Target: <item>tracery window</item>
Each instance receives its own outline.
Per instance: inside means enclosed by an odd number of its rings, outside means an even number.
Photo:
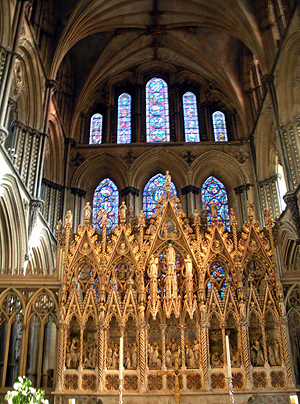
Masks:
[[[219,291],[221,299],[223,299],[228,283],[226,279],[226,269],[225,265],[221,262],[213,262],[210,266],[209,268],[210,272],[210,281],[208,281],[207,286],[207,290],[211,290],[211,281],[213,280],[214,282],[216,287]],[[230,278],[231,280],[231,276],[229,276]]]
[[[95,226],[96,231],[100,231],[101,219],[97,219],[98,216],[101,210],[107,212],[108,226],[108,231],[114,227],[118,224],[118,215],[119,195],[118,190],[116,186],[108,177],[99,184],[95,191],[93,201],[93,222]]]
[[[169,142],[170,140],[169,110],[168,99],[168,88],[166,82],[160,78],[153,78],[147,83],[146,88],[146,124],[147,142]]]
[[[217,111],[212,114],[213,126],[214,134],[214,138],[216,142],[224,141],[228,141],[226,123],[225,116],[221,111]]]
[[[186,92],[183,96],[183,109],[184,119],[185,141],[188,142],[200,142],[199,130],[198,117],[197,106],[196,95],[191,92]]]
[[[91,117],[90,126],[90,135],[89,144],[101,144],[102,142],[103,119],[103,117],[100,113],[96,113]]]
[[[205,204],[209,208],[213,202],[216,204],[217,212],[217,217],[219,221],[223,222],[225,228],[229,230],[230,227],[229,222],[229,218],[228,199],[226,190],[223,184],[219,180],[212,176],[209,176],[203,184],[201,190],[202,206],[204,210]],[[208,212],[208,223],[211,224],[212,222],[212,216],[211,212]]]
[[[127,93],[122,93],[118,98],[118,116],[117,139],[117,143],[120,144],[131,143],[131,96]]]
[[[164,187],[165,183],[165,178],[163,174],[159,173],[151,178],[147,183],[144,188],[143,195],[143,210],[146,217],[150,217],[153,214],[158,200],[161,196],[167,194]],[[174,184],[171,181],[171,186],[172,190],[171,192],[177,195],[177,192]]]

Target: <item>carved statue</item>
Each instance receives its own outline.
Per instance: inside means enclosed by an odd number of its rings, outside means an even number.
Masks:
[[[223,365],[223,361],[220,354],[216,349],[211,355],[211,366],[214,367],[222,367]]]
[[[186,278],[186,287],[185,285],[186,291],[186,296],[188,299],[192,299],[193,297],[193,266],[191,258],[188,254],[184,260],[185,264],[185,274],[182,275]]]
[[[127,208],[124,201],[123,200],[119,208],[119,214],[120,222],[121,224],[125,224],[126,222],[126,214]]]
[[[267,209],[264,210],[264,217],[266,226],[268,224],[272,224],[272,221],[271,212]]]
[[[92,211],[90,204],[90,202],[86,202],[85,206],[84,207],[84,222],[90,223],[89,222],[91,217]]]
[[[65,221],[65,226],[72,227],[73,216],[71,210],[69,210],[66,212]]]
[[[165,187],[166,193],[171,193],[172,188],[171,185],[171,177],[168,170],[167,172],[166,170],[165,181]]]
[[[217,205],[215,202],[211,202],[210,207],[210,209],[213,220],[216,220],[218,216]]]
[[[247,204],[248,217],[250,221],[253,219],[254,214],[254,210],[253,203],[251,203],[248,199],[246,206]]]
[[[237,219],[234,211],[233,208],[230,208],[229,214],[230,222],[231,227],[232,225],[236,225],[237,223]]]
[[[196,208],[194,211],[194,225],[200,225],[201,221],[200,220],[200,213]]]
[[[139,215],[138,216],[138,226],[142,226],[145,227],[145,216],[143,212],[143,210],[141,210]]]
[[[255,339],[252,345],[251,350],[251,362],[253,366],[264,366],[264,357],[262,348],[258,339]]]
[[[131,347],[131,364],[133,369],[136,369],[137,367],[137,359],[138,361],[137,354],[137,346],[136,342],[134,342]]]

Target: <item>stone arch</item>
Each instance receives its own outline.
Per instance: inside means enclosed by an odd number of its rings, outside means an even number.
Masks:
[[[188,176],[189,170],[188,166],[183,159],[179,158],[177,154],[163,147],[156,147],[153,149],[147,151],[137,158],[131,167],[131,172],[130,181],[132,185],[142,191],[145,185],[150,178],[160,172],[164,174],[168,169],[176,188],[179,196],[180,193],[180,189],[188,184],[189,177]]]
[[[71,183],[71,187],[80,188],[87,191],[86,200],[92,201],[95,189],[103,179],[110,178],[116,185],[119,191],[128,185],[128,179],[127,175],[128,169],[126,165],[119,159],[115,156],[105,153],[100,153],[89,158],[78,168],[73,177]]]
[[[300,31],[296,29],[290,36],[286,38],[284,50],[280,56],[280,61],[278,65],[277,79],[275,83],[278,87],[277,93],[278,95],[278,104],[280,107],[280,115],[283,125],[288,123],[300,114],[300,89],[298,75],[299,77],[300,51]]]
[[[63,135],[59,124],[55,115],[50,113],[49,117],[48,128],[49,136],[46,141],[45,154],[44,173],[44,177],[56,183],[62,184],[63,180],[63,174],[64,170],[63,163],[63,155],[64,151],[63,142]]]
[[[234,189],[240,185],[249,183],[250,182],[245,170],[241,166],[233,157],[223,152],[214,150],[215,151],[209,151],[200,156],[192,163],[191,168],[192,175],[191,176],[191,183],[197,187],[201,188],[206,179],[210,176],[214,176],[224,184],[227,194],[229,207],[233,207],[236,212],[238,211],[238,201]],[[200,196],[198,202],[196,206],[200,208]]]
[[[8,174],[2,179],[2,186],[4,189],[2,198],[0,198],[0,218],[1,224],[0,228],[1,240],[0,248],[1,264],[1,269],[7,273],[9,271],[20,273],[23,267],[24,262],[24,258],[28,248],[28,244],[26,216],[24,209],[24,204],[15,178]]]

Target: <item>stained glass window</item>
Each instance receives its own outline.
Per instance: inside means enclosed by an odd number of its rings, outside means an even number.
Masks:
[[[131,97],[128,93],[124,93],[119,96],[118,101],[118,118],[117,139],[117,143],[122,144],[131,142]]]
[[[226,141],[228,140],[227,135],[226,123],[225,116],[221,111],[215,111],[212,116],[214,133],[214,138],[216,142],[222,141]]]
[[[223,222],[226,229],[230,229],[229,222],[229,217],[228,202],[227,193],[223,184],[219,180],[212,176],[209,176],[204,183],[201,190],[202,205],[204,209],[205,204],[209,208],[212,202],[216,203],[217,209],[218,220]],[[208,223],[211,224],[212,222],[212,216],[210,211],[208,214]]]
[[[164,194],[166,194],[164,186],[165,184],[165,179],[163,174],[157,174],[149,180],[145,186],[143,193],[143,210],[146,217],[150,217],[154,212],[158,199]],[[171,192],[177,195],[177,192],[174,184],[171,181],[171,186],[172,190]]]
[[[170,141],[169,113],[168,96],[168,88],[166,82],[160,78],[154,78],[148,82],[146,86],[146,122],[147,142],[166,142]]]
[[[97,220],[97,216],[102,208],[102,211],[107,211],[108,227],[108,231],[112,228],[118,224],[118,216],[119,194],[116,185],[108,177],[99,184],[95,191],[93,201],[93,222],[95,226],[96,231],[100,231],[101,220]]]
[[[90,137],[89,144],[101,144],[102,140],[102,133],[103,121],[103,117],[100,113],[96,113],[98,114],[94,114],[91,118],[90,125]]]
[[[215,262],[210,265],[210,275],[212,279],[213,277],[216,286],[219,290],[221,299],[223,299],[228,283],[226,280],[226,268],[224,264],[220,262]],[[211,283],[210,280],[207,284],[207,289],[208,291],[211,287]],[[232,279],[233,278],[229,275],[230,279]]]
[[[197,106],[196,95],[191,92],[186,92],[183,96],[183,109],[184,119],[185,141],[188,142],[200,142],[199,130],[198,117]]]

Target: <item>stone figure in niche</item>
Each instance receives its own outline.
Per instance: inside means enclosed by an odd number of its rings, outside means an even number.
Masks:
[[[268,361],[269,365],[274,366],[276,365],[275,359],[274,352],[272,344],[268,341],[267,342],[267,351]]]
[[[66,367],[69,368],[77,368],[79,364],[79,340],[77,337],[73,337],[69,342],[67,346],[66,363]]]
[[[131,363],[131,361],[130,352],[128,348],[125,352],[124,359],[124,366],[126,369],[130,369],[132,368]]]
[[[148,360],[149,368],[153,368],[158,369],[161,367],[161,362],[159,350],[158,345],[156,342],[151,345],[149,342],[148,347]]]
[[[128,248],[124,242],[121,242],[120,245],[117,250],[119,254],[124,255],[128,252]]]
[[[171,347],[169,343],[166,348],[165,356],[166,366],[168,368],[172,366],[172,356]]]
[[[216,350],[214,350],[211,355],[211,366],[214,367],[222,367],[223,365],[223,360],[221,354]]]
[[[186,357],[187,367],[190,368],[196,368],[196,364],[195,355],[194,353],[192,344],[191,343],[186,346]]]
[[[273,344],[273,348],[274,352],[275,363],[277,366],[281,366],[282,363],[281,358],[280,352],[280,348],[279,344],[277,340],[274,340]]]
[[[197,340],[194,340],[193,345],[193,351],[195,359],[196,366],[199,366],[199,361],[200,357],[199,350],[199,344]]]
[[[137,346],[136,342],[133,342],[131,346],[131,352],[130,350],[131,356],[131,364],[133,369],[136,369],[137,367]]]
[[[84,207],[84,220],[85,222],[89,222],[91,217],[92,211],[90,204],[90,202],[86,202],[85,206]]]
[[[167,251],[167,262],[168,268],[167,275],[165,280],[166,284],[166,297],[169,298],[173,298],[177,297],[177,280],[175,268],[175,251],[171,243],[169,243]]]
[[[112,367],[113,362],[112,361],[113,355],[113,351],[111,347],[108,347],[106,357],[106,361],[107,369],[111,369]]]
[[[113,350],[112,361],[112,369],[117,369],[119,364],[119,349],[116,345]]]
[[[262,348],[260,343],[258,339],[255,339],[252,345],[251,350],[251,362],[253,366],[264,366],[264,357]]]
[[[87,340],[84,347],[84,359],[83,364],[84,368],[89,368],[94,369],[96,364],[96,351],[97,347],[95,339],[91,336],[88,336]]]
[[[126,216],[127,206],[126,206],[124,201],[123,200],[119,208],[119,213],[120,223],[123,224],[126,222]]]
[[[191,258],[188,254],[184,261],[185,263],[184,269],[185,267],[185,273],[182,271],[183,276],[186,278],[186,296],[188,299],[192,299],[193,297],[193,267]]]

